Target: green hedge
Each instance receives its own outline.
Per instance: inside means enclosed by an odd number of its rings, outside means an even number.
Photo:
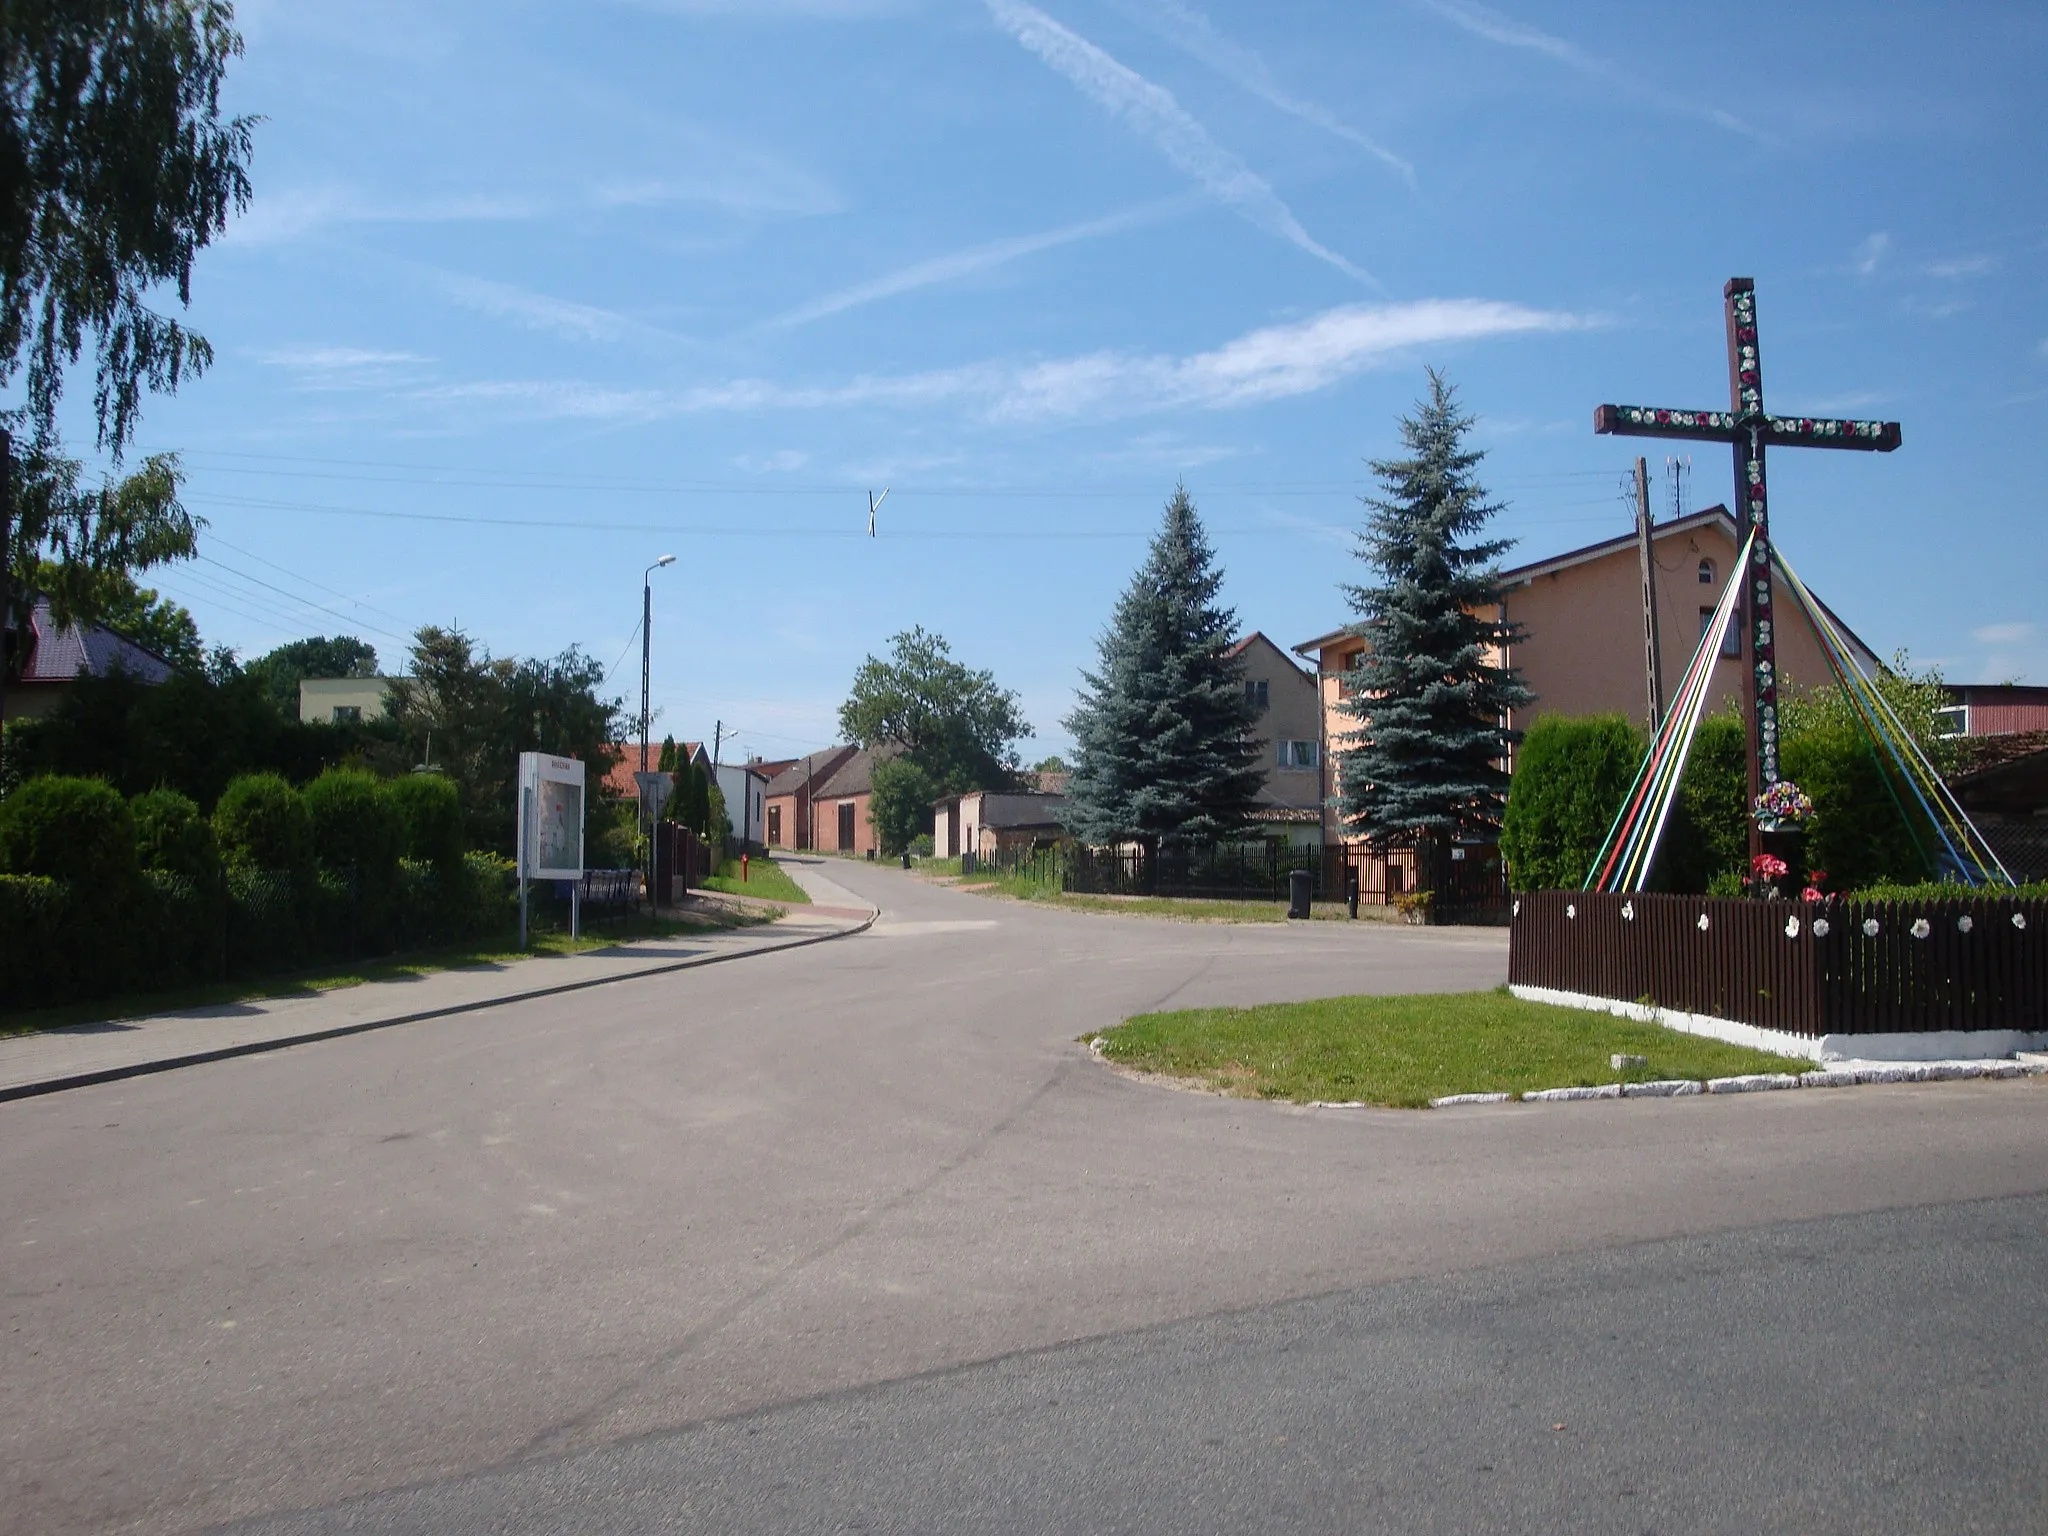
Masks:
[[[131,883],[136,869],[136,828],[128,805],[110,784],[95,778],[49,776],[28,781],[0,802],[0,872],[44,876],[116,891]]]
[[[144,869],[111,909],[100,897],[101,885],[31,875],[0,875],[0,930],[9,940],[0,950],[0,996],[7,1011],[282,972],[313,964],[357,959],[398,950],[511,935],[517,911],[512,861],[473,853],[450,865],[404,860],[394,870],[389,924],[381,933],[368,930],[357,883],[330,866],[313,873],[227,865],[205,882],[165,869]]]
[[[1515,890],[1575,889],[1583,883],[1631,787],[1647,746],[1639,731],[1620,714],[1585,716],[1542,715],[1530,726],[1518,748],[1500,842]]]
[[[214,811],[213,826],[222,857],[231,867],[299,872],[310,869],[312,854],[312,825],[303,797],[286,779],[274,773],[240,775],[227,785]]]

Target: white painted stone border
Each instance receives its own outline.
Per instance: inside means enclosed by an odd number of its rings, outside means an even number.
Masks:
[[[1672,1097],[1900,1083],[2011,1078],[2048,1075],[2048,1062],[2025,1063],[2009,1060],[1897,1062],[1868,1061],[1796,1074],[1749,1074],[1705,1080],[1664,1080],[1630,1084],[1615,1083],[1531,1091],[1520,1094],[1482,1093],[1452,1095],[1431,1100],[1431,1108],[1505,1102],[1552,1103],[1647,1097]],[[1316,1102],[1311,1108],[1353,1108],[1363,1104]]]
[[[1515,983],[1510,993],[1525,1000],[1607,1014],[1779,1055],[1802,1057],[1820,1062],[1932,1062],[2010,1058],[2017,1053],[2048,1050],[2048,1034],[2007,1030],[1955,1031],[1890,1034],[1830,1034],[1816,1039],[1679,1010]]]

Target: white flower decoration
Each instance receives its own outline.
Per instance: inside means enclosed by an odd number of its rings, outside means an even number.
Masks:
[[[1863,921],[1862,930],[1865,935],[1871,937],[1877,936],[1880,930],[1880,925],[1878,919],[1870,918]]]
[[[1622,917],[1626,920],[1632,921],[1635,915],[1633,906],[1632,902],[1625,902],[1621,912]]]
[[[2016,912],[2012,914],[2011,921],[2014,928],[2023,931],[2027,926],[2026,918],[2024,913]]]
[[[1973,919],[1970,915],[1966,914],[1958,917],[1957,924],[1958,931],[1966,934],[1972,931],[1974,924]]]
[[[1568,904],[1566,910],[1566,915],[1568,919],[1575,919],[1576,913],[1575,904]]]
[[[1832,926],[1826,918],[1816,918],[1812,925],[1812,932],[1817,937],[1826,937]]]
[[[1800,920],[1796,915],[1788,918],[1785,927],[1785,933],[1788,938],[1797,937],[1801,926]]]
[[[1517,898],[1512,905],[1512,915],[1518,916],[1520,911],[1521,903]]]
[[[1697,921],[1698,928],[1702,931],[1708,930],[1710,926],[1710,920],[1709,915],[1705,913],[1701,913]]]
[[[1931,931],[1931,925],[1925,917],[1914,920],[1909,931],[1915,939],[1924,939],[1928,937]]]

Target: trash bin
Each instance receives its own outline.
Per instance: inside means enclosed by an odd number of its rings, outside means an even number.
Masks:
[[[1289,885],[1290,895],[1287,916],[1291,919],[1308,919],[1311,915],[1311,894],[1312,874],[1309,870],[1298,869],[1290,872]]]
[[[912,868],[912,856],[909,850],[905,849],[901,855],[902,865],[902,869],[908,870]]]
[[[1346,865],[1345,895],[1348,919],[1357,920],[1360,898],[1360,874],[1356,865]]]

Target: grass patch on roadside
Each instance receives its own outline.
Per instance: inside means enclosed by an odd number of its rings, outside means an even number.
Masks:
[[[811,899],[786,872],[765,856],[748,860],[748,878],[742,883],[739,859],[728,859],[721,863],[716,872],[701,882],[701,888],[727,894],[809,905]]]
[[[1361,1101],[1393,1107],[1425,1107],[1432,1098],[1468,1092],[1521,1092],[1560,1087],[1810,1069],[1812,1064],[1587,1011],[1522,1001],[1502,989],[1493,992],[1429,995],[1344,997],[1301,1003],[1187,1010],[1140,1015],[1102,1034],[1104,1057],[1131,1068],[1186,1079],[1231,1096],[1292,1101]],[[1646,1068],[1617,1072],[1608,1062],[1614,1052],[1646,1056]]]
[[[0,1013],[0,1037],[232,1003],[308,995],[382,981],[402,980],[453,969],[569,956],[613,947],[640,939],[729,930],[769,923],[781,915],[768,908],[742,912],[717,906],[683,917],[636,915],[573,940],[564,932],[532,933],[528,951],[519,951],[510,935],[421,950],[353,963],[334,962],[300,971],[159,992]]]
[[[1285,900],[1268,901],[1169,897],[1121,896],[1058,891],[1020,875],[977,874],[962,881],[957,888],[967,892],[1027,901],[1063,910],[1201,923],[1281,923],[1287,921]],[[1346,921],[1346,909],[1341,902],[1312,902],[1313,921]]]

